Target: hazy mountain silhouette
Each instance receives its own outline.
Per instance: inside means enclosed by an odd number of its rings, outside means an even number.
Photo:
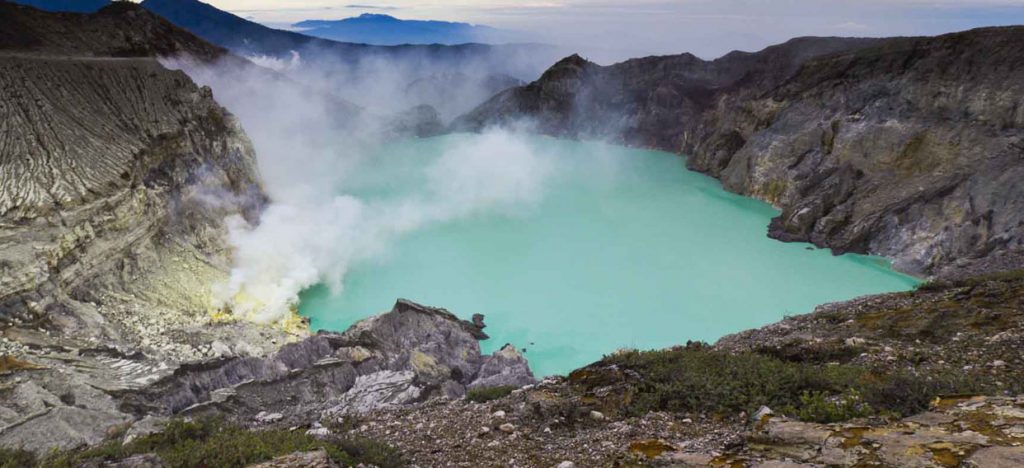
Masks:
[[[306,20],[292,25],[305,34],[338,41],[382,45],[419,44],[460,44],[473,42],[484,43],[499,43],[516,41],[517,36],[514,32],[501,30],[488,26],[457,22],[414,20],[402,20],[389,15],[368,13],[359,16],[340,20]]]
[[[94,12],[111,3],[110,0],[8,0],[14,3],[32,6],[41,10],[57,12],[72,12],[89,13]]]
[[[387,46],[335,41],[284,30],[275,29],[250,21],[197,0],[144,0],[141,6],[204,39],[239,54],[249,56],[268,56],[290,58],[297,52],[305,59],[333,62],[355,63],[370,59],[399,59],[410,63],[416,61],[433,65],[457,68],[470,66],[491,73],[501,73],[519,77],[535,76],[558,57],[559,52],[553,47],[535,44],[490,45],[475,43],[455,45],[403,45]]]

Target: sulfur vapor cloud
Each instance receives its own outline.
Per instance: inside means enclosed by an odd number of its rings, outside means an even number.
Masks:
[[[401,197],[378,199],[346,194],[343,182],[336,194],[324,197],[304,196],[277,199],[265,211],[258,226],[254,228],[238,219],[232,224],[231,241],[236,250],[230,281],[218,290],[218,297],[233,308],[234,312],[261,322],[279,320],[295,305],[302,290],[321,282],[327,283],[336,293],[341,293],[346,274],[353,265],[380,257],[396,239],[413,231],[435,224],[494,210],[515,211],[540,199],[550,167],[514,134],[493,131],[474,140],[449,146],[440,159],[422,169],[426,184]],[[357,175],[364,169],[356,166],[349,175]]]
[[[353,266],[384,257],[396,240],[416,230],[462,218],[496,212],[512,215],[539,202],[555,169],[548,159],[540,156],[528,142],[510,131],[494,130],[474,138],[446,140],[440,157],[402,166],[413,173],[394,182],[403,185],[381,193],[361,191],[367,179],[380,178],[382,159],[387,157],[388,145],[400,145],[401,137],[390,131],[388,113],[410,103],[394,98],[387,102],[365,101],[354,107],[333,90],[352,83],[349,75],[342,84],[328,78],[330,73],[309,73],[310,63],[301,63],[306,70],[301,81],[263,68],[222,64],[212,67],[171,61],[168,65],[183,69],[198,83],[212,87],[216,99],[238,117],[255,147],[265,187],[271,200],[255,228],[241,219],[228,219],[234,264],[228,281],[215,287],[216,306],[231,309],[234,314],[260,322],[275,322],[289,317],[303,289],[325,282],[336,293],[343,293],[346,275]],[[387,67],[378,63],[371,78],[386,87],[401,80],[401,75],[382,77]],[[387,89],[366,91],[366,95],[383,100]],[[358,83],[361,90],[372,90],[373,82]]]

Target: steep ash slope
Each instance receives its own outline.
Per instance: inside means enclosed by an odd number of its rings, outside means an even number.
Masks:
[[[11,390],[2,400],[0,444],[27,443],[39,448],[97,440],[109,424],[123,421],[106,391],[134,387],[154,380],[181,359],[194,359],[211,353],[210,342],[223,339],[222,352],[265,352],[282,333],[236,325],[210,326],[211,285],[226,277],[229,261],[224,220],[230,216],[254,223],[264,201],[251,145],[233,116],[214,101],[209,89],[197,87],[183,72],[167,70],[148,54],[194,52],[196,62],[223,53],[137,7],[119,4],[92,15],[52,14],[0,2],[0,145],[0,321],[4,336],[0,352],[33,362],[44,370],[8,382]],[[68,395],[78,403],[58,411],[47,395]],[[17,439],[15,426],[31,431],[27,439]]]
[[[194,86],[184,73],[168,71],[152,59],[122,59],[114,60],[8,56],[0,59],[2,94],[0,104],[4,133],[0,148],[0,215],[4,221],[5,263],[2,296],[9,305],[3,313],[8,319],[23,301],[17,295],[49,284],[62,291],[119,262],[138,245],[153,243],[194,248],[223,262],[224,246],[216,233],[224,216],[236,212],[254,221],[262,199],[250,145],[231,115],[218,106],[207,91]],[[223,198],[224,203],[212,204],[206,199]],[[43,297],[38,298],[35,307],[46,307]]]
[[[0,206],[5,242],[3,290],[5,318],[29,319],[31,309],[45,309],[53,294],[41,294],[30,302],[21,296],[39,288],[75,295],[74,287],[112,268],[131,268],[127,259],[150,255],[158,247],[185,249],[201,260],[225,266],[222,218],[234,212],[253,222],[263,201],[251,146],[233,117],[214,102],[208,89],[197,88],[183,72],[166,70],[153,57],[117,58],[108,55],[193,51],[208,57],[223,53],[134,6],[115,5],[93,15],[49,14],[3,3],[3,19],[32,44],[19,50],[8,41],[0,42],[1,83],[0,108],[4,130],[0,150]],[[66,48],[63,32],[75,29],[67,24],[87,24]],[[144,43],[162,45],[139,47],[135,45],[141,36]],[[80,294],[95,295],[89,287]]]
[[[726,189],[764,199],[782,208],[784,213],[771,226],[770,235],[785,240],[804,240],[842,252],[870,252],[894,257],[898,269],[914,273],[952,275],[1021,265],[1024,189],[1018,182],[1023,172],[1024,138],[1024,53],[1017,45],[1024,39],[1024,28],[993,28],[929,38],[861,39],[803,38],[751,54],[736,52],[709,63],[688,55],[638,59],[603,68],[574,55],[558,63],[533,84],[503,92],[454,123],[454,129],[477,130],[485,126],[531,119],[540,132],[576,138],[609,138],[623,143],[688,154],[688,166],[721,179]]]

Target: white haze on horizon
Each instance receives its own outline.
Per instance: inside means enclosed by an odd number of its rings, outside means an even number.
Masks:
[[[345,276],[354,265],[384,257],[395,241],[419,229],[483,213],[513,213],[536,204],[543,196],[544,186],[554,171],[553,166],[519,135],[506,131],[492,130],[477,137],[446,144],[440,157],[419,169],[423,185],[395,197],[362,197],[349,189],[374,170],[372,156],[381,143],[381,121],[364,112],[358,122],[340,121],[323,95],[306,91],[312,84],[301,85],[252,70],[242,72],[236,67],[205,67],[168,60],[168,66],[185,70],[197,83],[212,87],[216,100],[237,117],[253,143],[265,188],[271,199],[255,228],[240,218],[228,219],[230,245],[233,249],[233,265],[228,282],[214,286],[215,307],[229,307],[235,315],[260,322],[275,322],[289,317],[303,290],[324,282],[337,294],[343,291]],[[378,103],[385,108],[401,107],[401,102]],[[337,83],[317,83],[318,89],[331,89]],[[375,74],[369,81],[389,82]]]
[[[405,19],[458,21],[485,25],[524,33],[530,40],[566,47],[600,63],[609,63],[640,56],[691,53],[706,59],[716,58],[732,50],[754,51],[800,36],[865,36],[934,35],[985,26],[1024,24],[1024,0],[630,0],[547,0],[543,1],[469,0],[440,0],[426,3],[418,0],[392,0],[382,3],[356,5],[336,0],[301,0],[284,6],[271,0],[212,0],[213,4],[242,16],[276,27],[307,19],[340,19],[366,13],[382,13]]]

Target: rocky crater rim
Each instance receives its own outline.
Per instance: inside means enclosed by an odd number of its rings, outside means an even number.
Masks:
[[[897,270],[919,277],[957,278],[1024,266],[1023,194],[1017,181],[1024,175],[1024,116],[1023,109],[1024,53],[1015,45],[1024,39],[1024,26],[978,29],[932,37],[884,38],[800,38],[756,52],[734,52],[709,62],[688,54],[639,58],[603,67],[575,55],[562,60],[530,84],[504,91],[453,122],[452,131],[472,131],[530,121],[535,132],[567,138],[593,139],[687,155],[686,166],[719,179],[726,190],[764,200],[783,211],[769,226],[769,236],[784,241],[804,241],[842,253],[868,253],[889,258]]]

